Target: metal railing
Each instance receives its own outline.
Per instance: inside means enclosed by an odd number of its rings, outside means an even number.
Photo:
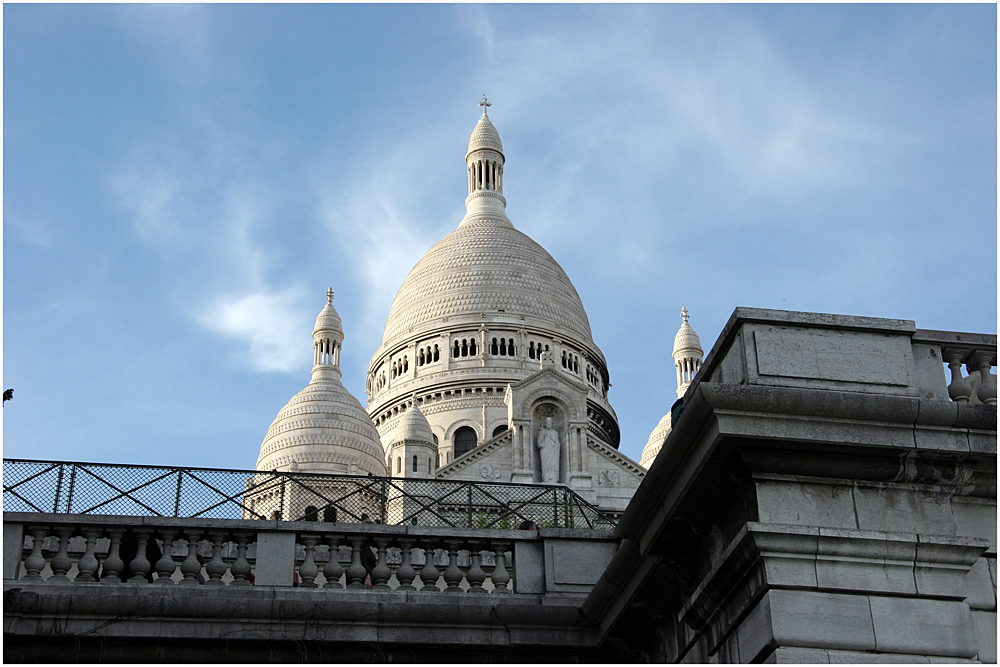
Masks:
[[[384,524],[471,528],[516,529],[523,520],[532,520],[542,527],[613,529],[616,523],[573,491],[564,486],[320,474],[30,460],[3,459],[3,502],[5,511],[193,518],[264,519],[358,523],[371,521]]]

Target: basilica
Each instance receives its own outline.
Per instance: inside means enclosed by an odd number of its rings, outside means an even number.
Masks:
[[[616,414],[609,400],[610,374],[603,354],[593,339],[587,313],[569,277],[547,251],[516,227],[506,215],[503,190],[505,157],[499,133],[486,113],[490,103],[483,97],[482,115],[472,132],[465,158],[468,192],[465,215],[456,228],[427,251],[407,275],[389,310],[380,347],[373,354],[367,375],[367,410],[341,385],[339,363],[344,330],[330,290],[313,332],[314,364],[311,383],[290,400],[271,425],[261,447],[256,469],[497,482],[564,484],[612,517],[622,513],[669,431],[671,414],[665,415],[651,435],[639,464],[618,451],[620,435]],[[684,309],[674,348],[680,398],[702,364],[703,350]]]

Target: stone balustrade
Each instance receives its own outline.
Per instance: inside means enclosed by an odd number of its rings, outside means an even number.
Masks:
[[[482,594],[512,594],[513,586],[515,542],[538,535],[532,531],[446,530],[406,526],[179,519],[81,515],[5,513],[5,579],[26,582],[64,582],[166,586],[236,586],[261,585],[354,590],[387,590]],[[123,558],[122,541],[128,536],[135,541],[127,563]],[[365,569],[363,552],[369,548],[375,568]]]
[[[950,370],[950,380],[947,386],[947,397],[956,402],[967,403],[997,404],[997,380],[991,369],[997,365],[997,340],[995,335],[962,333],[926,330],[917,330],[912,337],[914,349],[930,348]],[[963,376],[963,365],[966,371]]]

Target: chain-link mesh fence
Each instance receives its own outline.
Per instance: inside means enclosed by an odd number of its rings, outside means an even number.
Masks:
[[[544,527],[612,529],[615,522],[573,491],[559,485],[533,485],[445,480],[391,478],[214,469],[3,459],[3,497],[4,511],[145,516],[296,520],[357,523],[367,521],[398,525],[512,529],[529,519]]]

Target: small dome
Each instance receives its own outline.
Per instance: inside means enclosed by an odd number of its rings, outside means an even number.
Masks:
[[[700,339],[688,322],[688,313],[686,308],[682,308],[681,314],[683,322],[675,338],[673,350],[673,355],[676,360],[680,356],[693,356],[690,354],[680,354],[684,352],[690,353],[697,352],[699,357],[702,356],[703,350],[700,343]]]
[[[433,443],[433,434],[430,425],[428,421],[418,406],[414,403],[402,415],[395,434],[397,441],[406,440],[414,440]]]
[[[332,304],[333,288],[327,291],[327,303],[317,318],[314,333],[314,364],[311,383],[290,400],[273,421],[262,443],[256,467],[258,471],[287,470],[316,473],[370,473],[379,477],[386,474],[383,449],[379,435],[371,419],[360,403],[341,383],[339,365],[340,342],[343,338],[341,319]]]
[[[377,476],[385,476],[384,452],[379,436],[370,418],[357,399],[353,396],[336,379],[323,379],[313,382],[293,397],[278,414],[270,427],[262,444],[256,470],[293,470],[316,473],[349,473],[353,463],[362,474],[369,472]]]
[[[327,291],[327,303],[316,319],[313,335],[323,332],[337,333],[339,339],[343,341],[343,330],[341,318],[333,305],[333,293],[332,288]]]
[[[668,412],[659,422],[650,435],[641,455],[640,465],[648,469],[658,454],[666,437],[669,433],[671,429],[672,423],[671,413]]]
[[[467,155],[477,150],[484,149],[493,150],[503,154],[502,144],[497,130],[490,120],[486,115],[484,110],[484,114],[479,121],[473,131],[469,142]]]

